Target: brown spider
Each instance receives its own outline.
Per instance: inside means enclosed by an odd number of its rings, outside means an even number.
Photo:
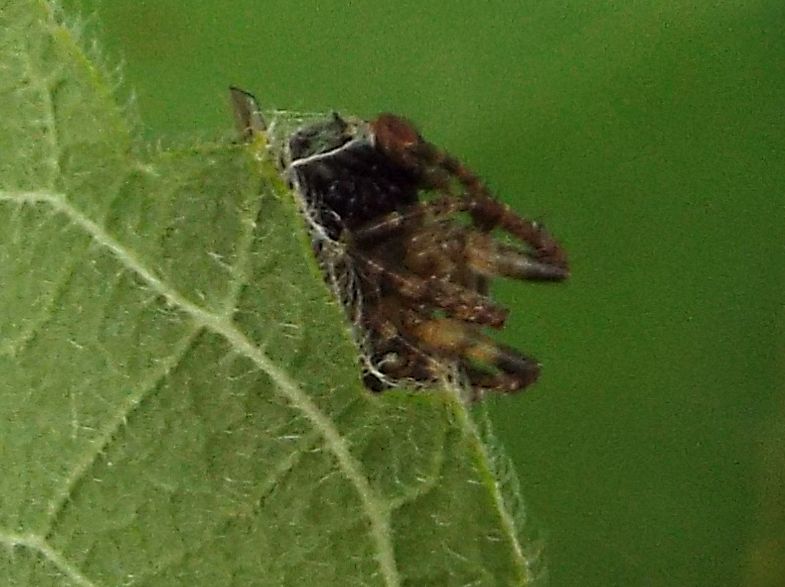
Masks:
[[[334,114],[288,132],[274,149],[283,175],[298,195],[310,226],[313,245],[328,282],[344,304],[354,326],[365,364],[364,382],[370,390],[379,391],[399,383],[431,384],[452,373],[467,381],[475,398],[487,390],[516,392],[536,381],[540,364],[510,347],[497,343],[481,331],[483,327],[502,329],[508,312],[488,297],[488,279],[497,276],[539,281],[562,281],[570,275],[565,252],[539,223],[523,218],[492,196],[480,180],[459,161],[425,140],[408,120],[385,113],[369,122]],[[267,128],[252,95],[232,87],[232,97],[240,130],[248,137]],[[491,235],[498,228],[524,244],[524,248],[501,242]]]

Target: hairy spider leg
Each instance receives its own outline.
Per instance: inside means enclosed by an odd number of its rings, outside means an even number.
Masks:
[[[509,393],[513,393],[524,389],[536,381],[539,375],[539,364],[537,370],[530,382],[522,383],[519,375],[507,373],[501,371],[494,373],[489,373],[464,364],[463,368],[471,388],[474,393],[470,396],[470,401],[476,401],[482,398],[482,392],[489,391]]]
[[[404,229],[408,229],[418,226],[427,218],[437,221],[456,213],[469,211],[469,205],[466,200],[452,196],[441,196],[432,200],[412,204],[405,206],[399,210],[383,215],[378,219],[367,223],[357,228],[352,231],[352,240],[358,243],[371,240],[376,240],[388,237]]]
[[[393,297],[385,296],[378,301],[374,312],[365,317],[365,324],[373,334],[373,348],[374,352],[373,361],[376,367],[385,376],[395,379],[412,379],[416,381],[434,380],[443,374],[443,365],[403,336],[402,331],[400,304],[399,300]]]
[[[405,264],[407,269],[418,275],[440,278],[477,292],[478,279],[500,276],[522,280],[555,281],[565,279],[564,270],[556,265],[538,260],[517,247],[498,242],[488,233],[479,231],[475,228],[447,221],[440,223],[427,223],[406,233]]]
[[[499,329],[502,327],[508,315],[508,310],[497,305],[477,292],[442,279],[434,278],[422,278],[412,273],[390,269],[383,263],[374,258],[353,250],[351,255],[361,268],[385,281],[400,295],[410,301],[428,303],[445,311],[454,318]]]
[[[567,276],[565,269],[552,263],[536,259],[514,247],[497,242],[488,234],[475,231],[465,231],[464,248],[464,256],[469,267],[478,274],[487,277],[500,276],[522,280],[549,281],[563,281]]]
[[[508,392],[518,391],[535,382],[539,376],[540,366],[537,361],[520,353],[511,347],[498,343],[482,334],[475,326],[450,318],[425,319],[413,312],[406,312],[404,333],[414,337],[425,347],[438,354],[460,357],[465,365],[467,373],[473,386]],[[473,365],[479,365],[497,368],[498,373],[486,373]]]
[[[506,231],[533,248],[539,260],[561,267],[564,272],[564,278],[568,277],[568,265],[566,253],[559,243],[537,222],[520,216],[507,205],[495,199],[480,179],[457,159],[424,139],[409,121],[391,114],[382,114],[370,123],[374,131],[375,145],[387,155],[406,168],[421,172],[422,180],[429,188],[453,194],[451,184],[454,179],[463,187],[468,204],[467,210],[471,215],[476,225],[483,230],[489,231],[497,227]]]
[[[466,231],[467,236],[465,250],[469,263],[479,274],[487,277],[498,275],[517,279],[543,281],[560,281],[568,277],[568,270],[561,264],[519,250],[513,247],[496,242],[486,233],[472,233]],[[471,211],[473,200],[452,196],[442,196],[433,200],[409,205],[399,211],[395,211],[352,231],[351,239],[356,243],[385,238],[405,229],[410,230],[423,223],[426,218],[436,221],[446,218],[455,213]]]

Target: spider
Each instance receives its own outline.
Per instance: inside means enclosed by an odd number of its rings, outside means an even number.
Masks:
[[[468,387],[473,400],[488,391],[515,392],[526,388],[539,377],[540,363],[509,346],[495,342],[482,329],[502,329],[509,312],[489,297],[489,280],[495,276],[534,281],[562,281],[570,275],[565,251],[539,223],[522,217],[494,197],[477,176],[454,157],[425,140],[410,121],[392,114],[381,114],[370,122],[334,113],[286,133],[275,150],[281,172],[300,199],[310,226],[313,249],[328,281],[352,321],[365,366],[363,378],[366,387],[377,392],[402,383],[426,386],[456,374]],[[249,138],[258,133],[275,134],[266,124],[252,95],[233,87],[231,92],[239,129]],[[520,244],[515,245],[495,237],[494,232],[505,232]]]

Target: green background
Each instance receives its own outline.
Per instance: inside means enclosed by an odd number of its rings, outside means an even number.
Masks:
[[[122,92],[135,92],[141,132],[149,139],[179,140],[225,133],[232,123],[225,88],[232,83],[254,92],[266,106],[313,111],[333,109],[369,117],[380,111],[394,111],[417,121],[426,137],[467,161],[501,197],[523,213],[543,219],[569,250],[574,275],[568,285],[497,284],[496,296],[514,309],[508,328],[499,336],[544,362],[542,382],[522,395],[488,401],[500,437],[518,470],[534,533],[542,540],[551,585],[785,585],[785,333],[782,289],[785,282],[785,4],[780,0],[724,2],[578,0],[567,2],[313,2],[70,0],[65,6],[96,17],[87,27],[96,30],[108,63],[124,62]]]

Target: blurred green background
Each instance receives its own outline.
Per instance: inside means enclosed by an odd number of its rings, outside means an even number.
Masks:
[[[232,127],[225,88],[232,83],[254,92],[268,106],[314,111],[334,109],[365,116],[388,110],[415,119],[427,137],[463,158],[504,199],[526,214],[543,219],[570,251],[574,277],[566,286],[499,284],[495,294],[515,311],[502,338],[544,362],[542,382],[522,395],[489,400],[498,433],[517,467],[534,530],[543,540],[551,585],[785,585],[785,310],[785,3],[781,0],[612,2],[608,0],[448,2],[429,0],[391,2],[229,1],[183,3],[170,0],[69,0],[65,6],[92,15],[108,63],[123,62],[124,91],[134,90],[146,138],[211,137]]]

